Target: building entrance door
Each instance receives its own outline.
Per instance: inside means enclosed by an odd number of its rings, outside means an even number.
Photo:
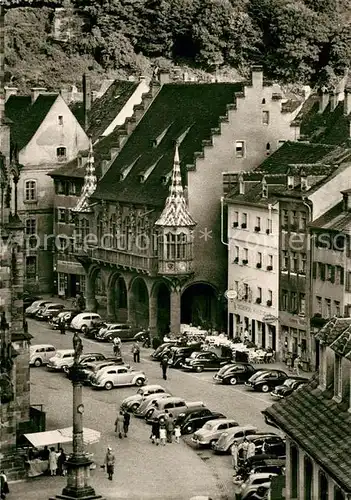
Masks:
[[[228,330],[229,336],[229,338],[233,338],[234,330],[234,315],[233,313],[229,313],[229,322],[228,326],[229,332]]]
[[[77,277],[75,274],[71,274],[69,275],[68,286],[68,296],[71,297],[76,297],[77,291]]]

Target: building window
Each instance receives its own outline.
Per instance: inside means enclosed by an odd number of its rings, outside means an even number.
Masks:
[[[245,141],[236,141],[235,146],[235,152],[236,158],[244,158],[245,156]]]
[[[268,266],[266,266],[270,269],[268,270],[273,270],[273,255],[268,255]]]
[[[72,210],[73,209],[67,209],[67,223],[70,224],[74,224],[74,214]]]
[[[167,236],[166,245],[167,250],[166,255],[167,260],[171,260],[175,259],[176,251],[175,253],[176,247],[176,235],[175,235],[172,233],[168,233]]]
[[[264,110],[263,112],[262,110],[262,123],[266,125],[270,124],[269,123],[269,111]]]
[[[300,256],[300,274],[306,274],[306,268],[307,258],[305,253],[301,253]]]
[[[59,296],[63,296],[65,295],[68,282],[68,278],[66,274],[64,273],[58,273],[58,294]]]
[[[263,288],[259,287],[257,289],[257,302],[260,303],[262,302],[262,289]]]
[[[249,249],[245,248],[243,250],[243,260],[247,262],[246,263],[248,262],[248,250]]]
[[[27,218],[25,222],[25,229],[26,235],[32,235],[36,234],[36,219],[34,218]]]
[[[27,256],[26,259],[26,277],[29,278],[34,278],[36,277],[37,267],[37,260],[36,256]]]
[[[66,221],[66,209],[64,208],[58,208],[57,211],[57,222],[61,223],[65,223]]]
[[[246,227],[247,229],[247,222],[248,218],[247,217],[247,213],[242,213],[242,222],[241,227],[245,229]]]
[[[296,252],[293,252],[291,256],[291,272],[296,273],[298,272],[298,256]]]
[[[305,231],[307,226],[307,219],[306,212],[300,212],[299,225],[299,229],[303,231]]]
[[[289,267],[289,259],[288,252],[285,250],[283,250],[282,260],[283,264],[283,271],[288,271]]]
[[[239,262],[240,255],[240,251],[239,246],[235,246],[234,251],[234,260],[236,263]]]
[[[334,395],[338,398],[342,399],[342,357],[337,354],[335,354],[335,369],[334,378],[335,382],[334,389]]]
[[[64,147],[59,147],[56,149],[57,159],[60,161],[65,161],[66,159],[66,148]]]
[[[68,187],[68,194],[71,195],[76,195],[77,193],[77,187],[75,183],[71,181],[70,180]]]
[[[305,315],[306,311],[306,295],[304,293],[300,293],[300,305],[299,310],[300,314],[301,314]]]
[[[291,230],[293,231],[297,229],[298,225],[297,211],[292,211],[291,214]]]
[[[257,264],[259,264],[259,267],[262,267],[262,254],[263,253],[259,252],[257,254]]]
[[[259,230],[261,229],[261,219],[260,217],[256,217],[256,224],[255,229],[256,227],[258,231]]]
[[[316,313],[322,315],[322,297],[318,296],[316,296]]]
[[[339,317],[341,316],[340,303],[339,301],[334,301],[334,304],[335,314],[338,318]]]
[[[35,180],[27,180],[25,183],[25,200],[26,202],[30,202],[37,201],[37,184]]]
[[[237,227],[239,222],[239,212],[237,211],[236,210],[233,214],[233,227]]]
[[[63,125],[63,117],[64,116],[60,115],[58,117],[58,123],[59,125]]]
[[[295,292],[291,292],[291,312],[294,314],[296,314],[298,309],[297,298],[297,293]]]
[[[325,281],[325,264],[323,263],[319,263],[319,274],[320,280]]]
[[[282,227],[283,229],[287,229],[288,228],[289,218],[288,210],[282,210]]]
[[[271,232],[272,234],[272,219],[267,219],[267,230],[266,232],[270,234]]]
[[[344,285],[344,269],[340,266],[336,266],[335,273],[335,284],[338,285]]]
[[[326,316],[327,318],[331,318],[331,299],[325,299],[326,309]]]
[[[268,290],[268,302],[272,303],[271,304],[272,306],[273,302],[273,294],[272,290]]]
[[[234,289],[237,294],[238,294],[239,288],[239,283],[240,282],[236,281],[234,283]]]
[[[287,290],[282,290],[282,309],[283,311],[287,311],[289,306],[288,307],[289,298],[289,294]]]
[[[266,151],[267,155],[270,154],[271,146],[269,142],[266,144]]]
[[[65,183],[66,182],[61,181],[57,181],[56,186],[56,193],[59,194],[66,194]]]

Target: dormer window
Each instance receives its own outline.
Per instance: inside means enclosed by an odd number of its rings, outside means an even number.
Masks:
[[[271,151],[271,146],[269,142],[266,144],[266,154],[269,155]]]
[[[308,188],[308,181],[307,176],[305,172],[302,172],[300,175],[301,190],[304,191],[306,191]]]
[[[239,194],[241,194],[241,195],[245,194],[245,186],[244,179],[242,174],[239,174],[239,179],[238,177],[239,185]]]
[[[264,177],[262,180],[262,193],[261,191],[262,198],[267,198],[268,196],[268,186],[266,181]]]
[[[342,356],[335,354],[334,373],[334,397],[341,401],[342,398]]]
[[[294,187],[294,176],[292,175],[288,175],[287,179],[288,189],[293,189]]]
[[[57,157],[58,161],[65,161],[66,159],[66,148],[64,147],[58,147],[56,150]]]

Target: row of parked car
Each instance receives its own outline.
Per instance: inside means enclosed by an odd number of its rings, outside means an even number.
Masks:
[[[170,394],[166,389],[159,385],[146,385],[139,389],[135,395],[127,397],[121,404],[121,410],[131,412],[137,418],[143,418],[149,424],[165,417],[167,413],[172,415],[175,421],[175,425],[179,425],[183,436],[192,434],[191,442],[198,447],[209,447],[216,453],[229,454],[234,442],[241,444],[245,438],[255,444],[255,460],[251,460],[247,476],[241,486],[242,499],[249,499],[253,493],[264,483],[269,485],[272,477],[283,474],[285,465],[285,440],[274,432],[260,432],[255,426],[249,425],[242,426],[234,418],[228,418],[220,412],[208,409],[204,403],[200,401],[189,402],[180,397],[176,397]]]
[[[93,387],[109,390],[115,387],[132,385],[141,386],[147,382],[147,378],[144,372],[133,368],[129,365],[124,363],[121,358],[111,357],[107,357],[101,353],[83,353],[80,357],[79,361],[80,377],[82,382]],[[74,349],[68,349],[56,350],[52,344],[30,345],[30,366],[40,367],[39,366],[45,365],[49,371],[63,372],[70,376],[71,371],[74,361]]]

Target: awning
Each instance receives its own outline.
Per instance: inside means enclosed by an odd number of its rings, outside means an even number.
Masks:
[[[71,442],[72,438],[65,436],[58,430],[49,431],[36,433],[23,434],[24,436],[34,447],[39,448],[41,447],[59,444]]]
[[[102,434],[98,431],[84,427],[83,430],[83,442],[86,446],[87,445],[99,442],[101,435]],[[70,438],[70,441],[74,440],[72,436],[73,432],[73,428],[71,427],[67,427],[69,428],[60,429],[59,431],[62,435],[62,436],[66,438]]]

